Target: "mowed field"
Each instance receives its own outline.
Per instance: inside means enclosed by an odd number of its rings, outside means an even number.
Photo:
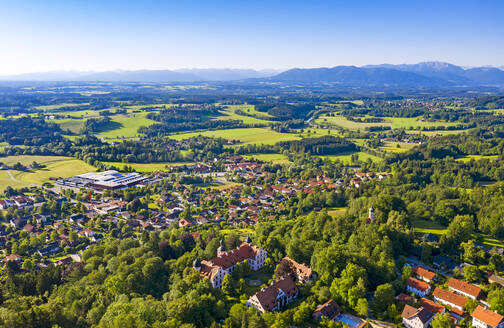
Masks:
[[[126,115],[122,114],[114,115],[110,116],[111,120],[121,125],[121,127],[116,129],[109,130],[96,134],[97,137],[101,137],[105,139],[130,138],[138,137],[139,135],[137,132],[141,126],[149,126],[157,122],[153,120],[146,118],[147,112],[141,112],[139,113],[129,113]]]
[[[394,129],[414,129],[418,128],[427,127],[432,128],[444,126],[455,126],[459,123],[451,122],[432,122],[422,121],[418,118],[387,117],[383,117],[384,122],[368,123],[363,123],[351,121],[342,116],[331,116],[323,115],[314,121],[318,124],[322,124],[326,123],[339,126],[347,129],[354,130],[363,129],[375,126],[388,126]]]
[[[239,120],[246,124],[250,124],[254,125],[259,124],[265,124],[272,123],[272,121],[265,119],[272,116],[267,113],[264,113],[256,111],[253,105],[227,105],[224,110],[219,112],[223,115],[214,120]],[[264,117],[264,119],[260,118],[257,118],[249,116],[236,113],[238,110],[251,115],[259,115],[260,117]]]
[[[417,145],[417,144],[412,143],[400,142],[388,142],[388,141],[383,143],[383,146],[379,147],[379,149],[386,152],[395,153],[399,153],[407,151]]]
[[[8,186],[15,187],[26,187],[36,185],[41,185],[45,182],[49,181],[49,178],[67,177],[93,171],[96,171],[96,168],[80,160],[74,158],[61,156],[10,156],[1,158],[0,161],[8,165],[13,165],[19,162],[24,165],[29,165],[34,161],[40,164],[45,164],[44,168],[33,170],[27,172],[11,170],[7,171],[0,171],[0,189],[3,190]]]
[[[281,133],[265,128],[240,128],[236,129],[227,129],[187,133],[170,135],[169,138],[180,140],[198,136],[200,135],[208,137],[240,140],[244,144],[274,144],[281,141],[297,140],[301,138],[295,134],[285,133]]]

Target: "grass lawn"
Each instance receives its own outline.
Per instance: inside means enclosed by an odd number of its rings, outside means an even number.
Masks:
[[[26,187],[36,185],[40,185],[48,181],[50,177],[67,177],[84,173],[97,170],[96,168],[80,160],[71,157],[55,156],[11,156],[0,158],[0,161],[8,165],[12,165],[18,162],[24,165],[28,165],[35,161],[40,164],[44,164],[46,167],[39,169],[27,172],[11,170],[7,171],[0,171],[0,189],[3,190],[8,186],[15,187]]]
[[[245,144],[274,144],[280,141],[296,140],[300,139],[298,135],[287,133],[281,133],[265,128],[240,128],[236,129],[227,129],[196,132],[177,134],[170,135],[169,137],[176,140],[180,140],[198,136],[199,135],[216,138],[235,139],[242,141]]]
[[[370,159],[374,162],[378,162],[384,160],[381,158],[367,153],[361,152],[354,152],[356,153],[351,153],[339,155],[334,155],[318,156],[325,159],[329,159],[333,161],[339,160],[346,164],[351,164],[351,158],[352,154],[357,154],[360,161],[366,161]]]
[[[140,136],[137,132],[138,128],[142,126],[149,126],[158,122],[146,118],[147,112],[140,112],[142,113],[137,113],[125,115],[123,114],[114,115],[110,116],[111,120],[121,125],[121,127],[119,128],[106,131],[96,134],[97,137],[102,137],[106,139],[125,138],[132,138]]]
[[[244,155],[244,157],[249,159],[253,159],[266,162],[271,162],[275,164],[285,164],[290,163],[290,162],[286,156],[282,154],[253,154],[251,155]]]
[[[348,208],[346,207],[335,207],[333,208],[329,208],[328,211],[327,211],[330,216],[336,217],[341,216],[346,213],[346,212]]]
[[[242,183],[234,182],[227,182],[225,183],[217,183],[213,185],[212,185],[208,188],[220,190],[228,189],[228,188],[240,185],[242,185]]]
[[[422,234],[431,233],[437,235],[443,235],[447,232],[447,228],[434,221],[430,221],[418,219],[416,220],[412,220],[411,224],[415,231],[416,232]]]
[[[155,163],[132,163],[112,162],[101,162],[107,165],[112,165],[122,170],[126,164],[127,165],[132,167],[138,172],[151,172],[161,170],[166,170],[166,167],[190,165],[194,164],[194,162],[177,162]]]

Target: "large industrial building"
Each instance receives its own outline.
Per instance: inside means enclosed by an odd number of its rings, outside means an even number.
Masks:
[[[109,170],[102,172],[91,172],[72,177],[57,180],[55,184],[62,186],[76,188],[90,188],[98,190],[107,190],[120,189],[134,186],[146,180],[146,177],[143,176],[136,172],[127,174],[122,174],[114,170]]]

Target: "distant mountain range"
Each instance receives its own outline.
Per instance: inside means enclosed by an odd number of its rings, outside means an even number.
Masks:
[[[319,83],[332,83],[344,86],[387,87],[438,87],[461,86],[504,86],[504,69],[492,67],[463,68],[452,64],[440,62],[423,62],[416,64],[393,65],[389,64],[377,65],[369,65],[360,67],[352,66],[338,66],[330,68],[291,69],[283,72],[276,70],[228,69],[200,69],[156,70],[114,71],[102,72],[57,71],[41,73],[34,73],[6,76],[0,76],[0,80],[9,81],[61,81],[92,82],[96,81],[109,82],[194,82],[217,81],[242,81],[254,83],[261,82]]]
[[[357,86],[384,86],[407,87],[433,87],[456,86],[504,86],[504,70],[492,67],[481,67],[465,69],[461,67],[447,63],[437,62],[425,62],[421,63],[408,65],[392,65],[388,64],[378,65],[370,65],[361,67],[349,66],[338,66],[331,68],[293,69],[283,72],[267,79],[273,81],[295,82],[302,83],[316,83],[325,82],[338,83],[342,85]]]
[[[148,70],[118,71],[94,72],[70,71],[55,71],[49,72],[33,73],[5,76],[0,76],[0,80],[21,81],[73,81],[82,82],[87,81],[91,82],[95,81],[108,82],[193,82],[216,81],[227,81],[269,77],[278,74],[281,70],[264,70],[242,69],[182,69],[178,70]]]

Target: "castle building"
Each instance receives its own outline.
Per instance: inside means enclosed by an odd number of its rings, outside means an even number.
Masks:
[[[193,264],[193,268],[200,272],[200,275],[210,280],[214,288],[221,288],[223,279],[226,274],[232,274],[234,267],[239,263],[243,263],[246,259],[252,271],[256,271],[264,267],[265,261],[267,257],[267,252],[260,247],[253,245],[251,240],[249,237],[238,247],[228,252],[221,240],[221,246],[218,248],[216,257],[208,261],[204,260],[200,262],[197,258]]]

